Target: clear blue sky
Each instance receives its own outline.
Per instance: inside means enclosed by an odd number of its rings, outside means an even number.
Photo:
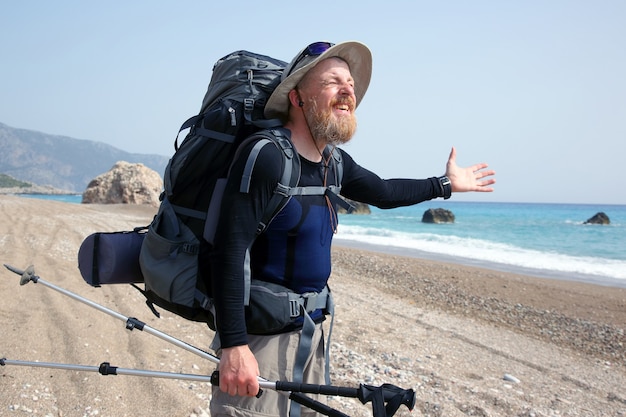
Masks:
[[[442,174],[450,147],[456,145],[461,166],[486,161],[498,172],[497,191],[491,194],[454,195],[457,200],[626,204],[624,161],[626,154],[626,1],[531,0],[527,1],[374,1],[362,0],[302,2],[192,1],[34,1],[6,2],[0,14],[0,122],[10,126],[107,143],[130,152],[172,155],[173,139],[182,121],[198,111],[215,61],[233,50],[246,49],[288,61],[305,45],[316,40],[361,40],[372,49],[374,61],[373,81],[358,112],[359,133],[345,149],[360,163],[385,177],[425,177]]]

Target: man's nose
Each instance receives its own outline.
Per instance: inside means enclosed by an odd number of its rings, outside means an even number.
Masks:
[[[339,92],[344,95],[349,95],[354,96],[354,86],[351,84],[347,82],[346,82],[341,85]]]

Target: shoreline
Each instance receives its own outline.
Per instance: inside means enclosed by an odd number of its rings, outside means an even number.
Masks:
[[[333,274],[329,282],[332,289],[336,278],[343,279],[356,271],[359,275],[348,277],[353,281],[357,281],[361,287],[371,287],[428,311],[435,311],[486,325],[507,329],[602,361],[626,370],[626,336],[625,332],[626,314],[626,289],[575,281],[550,279],[434,260],[429,260],[339,246],[333,249]]]
[[[460,265],[477,267],[502,272],[525,275],[547,279],[586,283],[617,288],[626,288],[626,279],[603,275],[559,270],[528,267],[498,262],[432,252],[400,246],[387,246],[380,244],[364,242],[335,236],[333,240],[333,245],[342,247],[362,249],[374,252],[427,260],[433,260]],[[57,196],[61,195],[74,196],[79,196],[83,194],[58,190],[38,192],[40,191],[22,192],[6,192],[8,188],[0,189],[0,195],[6,195],[19,197],[30,196],[34,198],[41,196]],[[74,202],[52,199],[47,200],[68,203]],[[537,204],[535,203],[513,203],[517,204]],[[43,189],[47,187],[38,187]]]
[[[47,195],[51,196],[72,195],[82,195],[82,193],[65,190],[58,189],[51,186],[45,186],[33,185],[29,187],[4,187],[0,188],[0,195],[13,195],[17,196],[22,195]]]
[[[565,272],[561,271],[553,270],[530,268],[513,265],[494,262],[477,260],[458,256],[441,254],[423,251],[416,249],[392,246],[387,246],[334,237],[333,242],[334,246],[357,249],[361,249],[373,252],[411,258],[436,261],[464,266],[471,266],[500,272],[525,275],[545,279],[585,283],[609,287],[622,288],[626,288],[626,280],[610,277],[589,274]]]

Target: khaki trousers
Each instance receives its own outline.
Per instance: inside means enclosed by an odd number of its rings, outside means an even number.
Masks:
[[[300,339],[300,330],[276,335],[264,336],[248,335],[249,346],[258,361],[261,377],[271,382],[280,381],[292,381],[294,364]],[[210,411],[212,417],[223,417],[228,416],[251,417],[272,416],[289,417],[290,401],[286,392],[279,392],[265,388],[260,398],[232,396],[220,391],[219,387],[213,387]],[[316,384],[325,384],[324,332],[321,324],[317,324],[311,346],[311,350],[304,368],[303,383]],[[301,415],[310,417],[319,415],[306,407],[301,407]],[[321,397],[307,394],[311,398],[320,401]]]

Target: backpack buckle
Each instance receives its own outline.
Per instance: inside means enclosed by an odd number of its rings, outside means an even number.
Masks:
[[[253,111],[254,107],[254,99],[250,98],[244,98],[243,101],[244,107],[244,111],[252,113],[251,112]]]
[[[300,307],[301,305],[299,300],[297,299],[290,299],[289,302],[290,313],[290,317],[295,318],[300,316]]]
[[[311,312],[315,310],[317,306],[317,298],[318,294],[316,293],[309,293],[303,295],[304,299],[304,305],[305,309],[307,312]]]
[[[181,247],[181,251],[188,254],[192,255],[196,255],[199,253],[199,249],[200,249],[198,244],[184,243]]]
[[[274,192],[285,197],[289,197],[290,196],[289,191],[292,188],[279,183],[278,183]]]

